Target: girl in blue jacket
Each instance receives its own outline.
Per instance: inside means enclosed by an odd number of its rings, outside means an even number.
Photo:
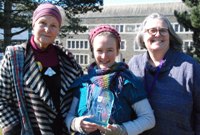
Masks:
[[[75,91],[74,95],[73,102],[68,115],[66,119],[66,123],[70,131],[74,131],[78,134],[92,134],[99,135],[97,134],[116,135],[137,135],[148,129],[154,127],[155,123],[154,115],[150,105],[146,97],[146,94],[138,78],[137,78],[128,70],[128,66],[124,63],[120,62],[116,62],[115,60],[119,53],[121,39],[119,33],[115,29],[108,25],[102,25],[97,27],[90,32],[89,38],[91,51],[93,56],[94,56],[95,62],[90,65],[88,69],[88,74],[82,77],[74,83],[73,88]],[[106,91],[110,91],[112,93],[111,95],[107,94],[101,94]],[[104,102],[104,108],[97,102]],[[108,118],[108,124],[104,119]],[[112,103],[112,96],[113,94],[113,106]],[[111,112],[107,109],[110,108]],[[95,108],[97,108],[95,112]]]

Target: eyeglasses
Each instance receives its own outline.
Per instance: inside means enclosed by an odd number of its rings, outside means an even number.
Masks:
[[[164,36],[168,34],[168,28],[149,28],[151,29],[146,29],[146,33],[147,31],[150,35],[155,36],[158,32],[159,30],[159,34],[163,36]]]

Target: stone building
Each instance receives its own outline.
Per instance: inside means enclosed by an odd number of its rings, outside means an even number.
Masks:
[[[168,3],[146,4],[136,4],[130,5],[108,6],[104,6],[102,12],[95,13],[91,12],[79,16],[82,20],[82,25],[87,26],[89,30],[93,28],[98,25],[104,24],[108,24],[114,26],[118,30],[121,35],[122,40],[120,54],[118,57],[118,61],[123,61],[128,62],[132,56],[146,51],[135,44],[134,43],[134,39],[137,33],[137,29],[146,16],[154,12],[157,12],[163,14],[169,18],[175,30],[182,38],[184,42],[183,47],[184,51],[187,46],[191,46],[193,42],[192,39],[192,31],[186,31],[185,28],[179,25],[174,14],[174,10],[181,11],[188,10],[184,3],[180,2],[175,3]],[[90,51],[89,47],[88,36],[88,30],[84,33],[80,33],[77,35],[71,33],[65,38],[59,40],[65,47],[72,51],[76,58],[79,64],[85,67],[93,61]]]

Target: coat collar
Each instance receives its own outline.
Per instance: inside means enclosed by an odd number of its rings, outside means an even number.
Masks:
[[[164,62],[163,64],[160,72],[163,72],[168,71],[172,68],[173,64],[177,59],[177,56],[178,58],[176,51],[177,53],[177,51],[173,49],[169,49],[166,53],[163,60]],[[143,61],[144,59],[143,64],[146,66],[143,68],[147,69],[152,72],[156,72],[157,69],[151,65],[150,65],[148,61],[149,61],[150,58],[148,52],[146,52],[143,56]]]
[[[25,50],[24,70],[24,82],[27,87],[28,87],[42,99],[52,110],[56,111],[55,107],[51,98],[50,99],[50,94],[48,89],[47,88],[45,83],[39,70],[39,68],[35,60],[31,47],[30,43],[25,43],[27,44],[23,44],[23,46]],[[67,82],[66,76],[68,76],[65,71],[67,67],[68,68],[69,68],[67,64],[62,64],[61,60],[62,61],[65,61],[66,59],[67,58],[60,54],[62,53],[57,53],[59,54],[58,59],[59,57],[59,63],[61,74],[61,89],[60,100],[62,101],[64,96],[67,92],[70,84],[67,84],[70,82]],[[59,48],[57,48],[58,50],[64,52]],[[67,55],[67,51],[63,53],[66,53]]]

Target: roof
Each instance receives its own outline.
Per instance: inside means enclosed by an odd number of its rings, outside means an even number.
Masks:
[[[183,11],[188,10],[188,9],[184,3],[180,2],[174,2],[172,3],[163,3],[145,4],[141,4],[123,5],[118,5],[108,6],[104,6],[102,12],[89,12],[85,14],[79,15],[80,18],[93,17],[108,17],[131,16],[146,16],[150,14],[148,13],[158,12],[162,14],[168,15],[172,15],[174,14],[174,10],[181,11]]]

